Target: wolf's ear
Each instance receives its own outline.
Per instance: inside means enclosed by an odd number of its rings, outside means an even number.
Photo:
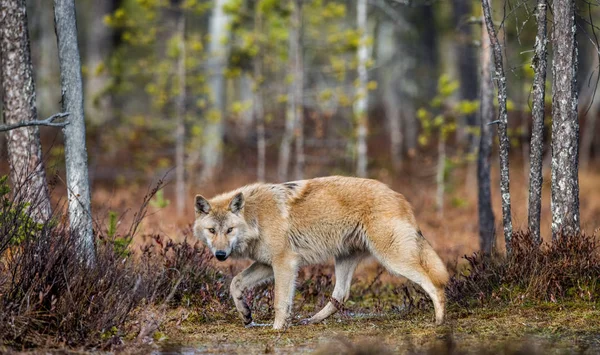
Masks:
[[[208,214],[211,208],[210,204],[209,203],[204,197],[200,195],[196,195],[195,200],[195,212],[198,214]]]
[[[233,214],[238,214],[243,207],[244,207],[244,203],[245,203],[243,194],[240,192],[234,196],[229,205],[229,208]]]

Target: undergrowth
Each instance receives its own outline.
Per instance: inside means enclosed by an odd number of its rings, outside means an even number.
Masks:
[[[488,256],[478,253],[464,257],[468,262],[468,266],[462,271],[453,276],[447,288],[447,295],[450,302],[463,306],[482,305],[494,302],[524,303],[529,302],[557,302],[571,300],[598,302],[600,293],[600,252],[598,240],[595,236],[581,234],[559,236],[554,242],[538,245],[527,232],[518,232],[513,235],[512,244],[512,252],[507,256]]]
[[[67,227],[64,216],[57,214],[39,224],[30,216],[31,204],[19,200],[21,194],[11,194],[5,179],[0,179],[0,305],[0,344],[19,349],[41,346],[48,347],[62,347],[111,348],[122,343],[122,338],[136,336],[145,320],[140,318],[138,309],[164,305],[168,306],[189,305],[192,301],[208,310],[220,307],[226,303],[225,276],[208,265],[212,257],[197,243],[163,241],[161,237],[156,236],[153,243],[136,250],[124,251],[123,241],[130,241],[146,211],[149,200],[162,185],[161,183],[147,195],[129,230],[122,235],[113,229],[108,234],[97,227],[96,259],[93,263],[81,259],[78,234]]]
[[[37,347],[58,347],[116,349],[126,341],[146,342],[164,321],[169,308],[180,307],[190,309],[198,323],[224,319],[230,322],[240,322],[228,292],[232,273],[221,272],[212,266],[212,255],[187,232],[188,241],[174,242],[159,235],[150,236],[151,243],[133,249],[130,244],[153,196],[162,187],[162,183],[148,193],[128,230],[122,233],[118,230],[115,216],[110,216],[108,229],[96,225],[96,260],[92,263],[81,260],[78,233],[68,228],[65,216],[58,213],[42,223],[35,222],[30,214],[31,204],[18,200],[22,194],[12,193],[2,177],[0,186],[0,344],[18,349]],[[447,287],[448,303],[469,307],[497,302],[524,303],[528,301],[543,301],[558,302],[573,299],[597,302],[600,291],[600,259],[597,238],[585,235],[562,237],[552,244],[536,245],[527,233],[515,233],[512,252],[508,257],[491,257],[478,254],[467,256],[468,266],[454,276]],[[354,285],[347,304],[334,303],[343,318],[360,312],[373,314],[390,313],[408,314],[414,310],[431,312],[431,303],[422,291],[410,285],[391,285],[381,282],[382,268],[368,284]],[[295,302],[295,313],[307,316],[317,311],[328,302],[334,285],[332,266],[314,266],[305,268],[300,272]],[[271,319],[273,315],[273,285],[265,285],[245,294],[256,319]]]

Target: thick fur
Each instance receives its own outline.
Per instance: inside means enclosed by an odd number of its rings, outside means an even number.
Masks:
[[[375,180],[336,176],[276,184],[253,184],[217,196],[209,200],[200,195],[196,196],[194,234],[207,245],[220,261],[229,257],[253,259],[255,263],[236,276],[231,283],[231,294],[245,324],[252,322],[250,309],[243,300],[243,292],[260,284],[275,279],[275,319],[273,327],[279,330],[285,326],[290,315],[297,271],[303,265],[323,263],[334,257],[336,282],[332,297],[341,302],[347,301],[353,272],[364,256],[373,255],[393,274],[404,276],[421,286],[429,295],[435,306],[436,323],[443,323],[445,305],[444,286],[448,280],[448,273],[443,263],[419,230],[411,207],[404,197],[384,184]],[[331,302],[305,323],[319,322],[336,312],[337,308]]]

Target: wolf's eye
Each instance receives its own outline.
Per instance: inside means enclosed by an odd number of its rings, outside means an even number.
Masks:
[[[233,227],[229,227],[231,228],[228,228],[227,233],[228,234],[232,232],[233,231]]]
[[[210,228],[208,229],[211,234],[215,234],[215,229],[214,228]]]

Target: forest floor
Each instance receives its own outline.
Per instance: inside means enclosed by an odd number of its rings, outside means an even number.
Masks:
[[[447,322],[444,326],[436,327],[433,322],[433,311],[429,308],[407,312],[393,305],[393,292],[381,291],[388,282],[396,286],[404,282],[383,272],[375,285],[371,282],[379,270],[375,263],[364,262],[357,271],[352,293],[358,293],[345,313],[338,314],[322,324],[307,326],[293,326],[284,332],[273,331],[269,326],[245,329],[233,310],[226,315],[214,315],[213,319],[207,320],[206,311],[197,312],[193,307],[171,311],[169,320],[161,329],[153,350],[164,353],[274,353],[289,354],[303,352],[362,354],[389,353],[412,354],[449,354],[482,353],[525,354],[600,353],[600,305],[599,301],[570,303],[542,302],[529,303],[516,299],[466,308],[450,304]],[[475,180],[468,177],[467,170],[455,172],[447,182],[444,213],[435,211],[435,186],[427,179],[422,179],[417,175],[395,178],[385,174],[375,177],[405,195],[412,204],[423,233],[454,273],[466,262],[461,256],[470,254],[478,249],[477,206]],[[600,171],[580,172],[580,195],[582,227],[589,234],[597,233],[600,223]],[[145,230],[181,239],[183,225],[191,223],[193,219],[175,214],[172,204],[146,220]],[[527,197],[528,185],[521,170],[513,166],[511,189],[513,205],[513,222],[516,230],[525,229],[527,222]],[[196,191],[207,196],[253,182],[245,176],[232,174],[231,178],[221,180],[218,185],[204,187]],[[543,188],[542,233],[547,238],[550,234],[550,177],[547,171]],[[493,203],[498,234],[498,249],[503,250],[503,244],[498,175],[493,171]],[[216,267],[233,276],[245,263],[229,262],[215,263]],[[307,317],[318,310],[320,304],[305,304],[296,313],[298,319]],[[117,202],[118,193],[100,193],[96,196],[99,203]],[[385,307],[372,307],[379,296],[386,297]],[[272,313],[265,317],[256,317],[257,322],[272,323]],[[330,289],[322,297],[329,297]],[[188,210],[185,216],[194,214]]]
[[[534,305],[478,307],[471,309],[450,308],[445,326],[434,326],[432,311],[416,311],[402,314],[398,312],[378,315],[337,315],[322,324],[305,326],[293,326],[282,332],[274,331],[269,326],[244,328],[241,321],[228,319],[211,322],[198,322],[192,311],[184,322],[179,322],[182,310],[172,312],[175,318],[165,325],[164,340],[155,344],[157,353],[204,353],[257,354],[265,353],[286,354],[305,353],[384,354],[388,353],[401,354],[514,354],[594,354],[600,352],[600,310],[597,304],[584,303],[563,305],[552,303],[542,303]]]

